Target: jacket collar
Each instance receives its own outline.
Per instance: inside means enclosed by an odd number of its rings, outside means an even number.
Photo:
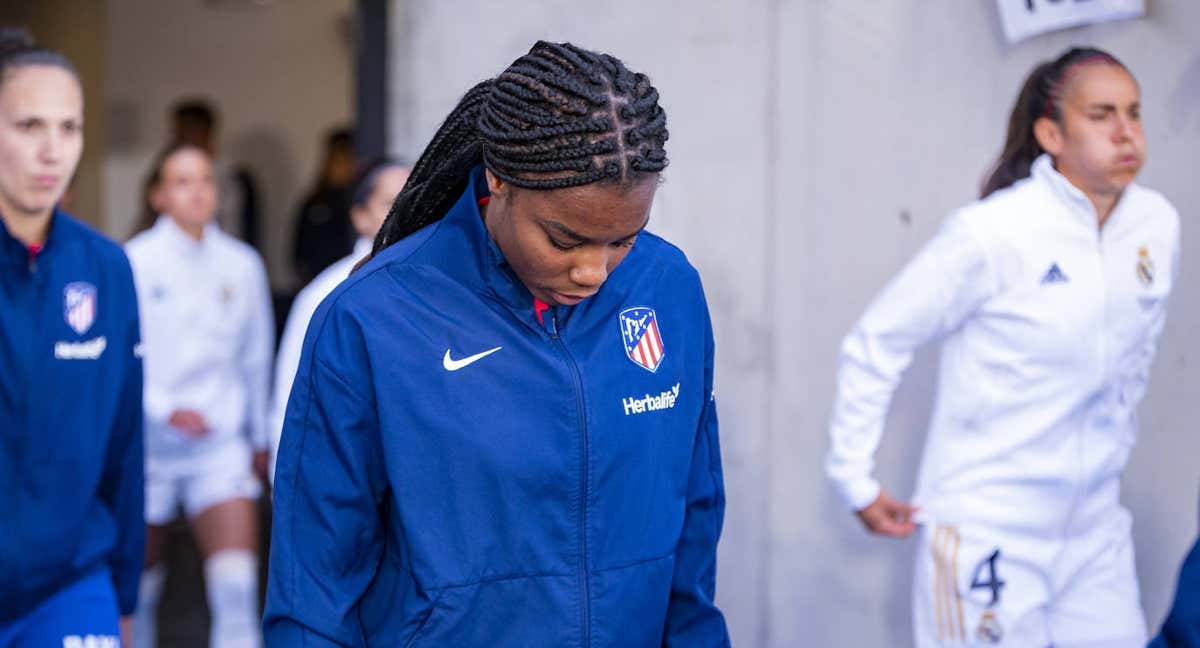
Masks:
[[[30,252],[28,247],[9,232],[3,221],[0,219],[0,266],[7,267],[13,266],[28,267]],[[70,228],[64,213],[56,207],[51,216],[49,230],[39,252],[39,257],[57,249],[70,237]]]
[[[450,259],[460,258],[469,259],[471,263],[449,264],[444,271],[484,295],[500,302],[522,322],[538,330],[544,330],[538,323],[534,308],[534,297],[517,276],[501,251],[488,232],[478,203],[481,199],[489,196],[483,168],[481,164],[472,171],[465,190],[443,219],[437,240],[450,233],[443,244],[433,240],[435,245],[447,245],[438,255]],[[561,306],[554,309],[554,318],[561,327],[574,308]],[[462,238],[466,243],[470,254],[464,257],[462,253]]]
[[[215,237],[219,235],[219,228],[214,221],[204,227],[201,239],[197,240],[175,223],[172,218],[164,214],[159,216],[151,230],[155,236],[166,243],[173,250],[183,253],[189,253],[198,254],[210,248]]]
[[[366,237],[359,237],[355,242],[351,255],[351,257],[357,260],[363,259],[371,252],[373,245],[373,239]]]
[[[1056,198],[1092,230],[1096,231],[1098,227],[1098,218],[1095,207],[1087,196],[1064,176],[1054,168],[1053,161],[1049,154],[1043,153],[1034,162],[1031,169],[1031,175],[1049,188]],[[1121,195],[1105,223],[1105,230],[1111,230],[1114,222],[1133,186],[1132,183]]]

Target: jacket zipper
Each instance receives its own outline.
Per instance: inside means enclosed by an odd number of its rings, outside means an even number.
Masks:
[[[1109,295],[1105,278],[1105,258],[1102,232],[1098,232],[1096,241],[1097,263],[1100,290],[1102,298],[1101,326],[1098,331],[1097,352],[1102,378],[1102,399],[1106,399],[1109,382],[1110,366],[1107,338],[1109,328],[1108,319]],[[1061,535],[1065,540],[1068,536],[1070,527],[1086,486],[1083,473],[1084,453],[1084,442],[1083,438],[1093,421],[1087,420],[1077,433],[1078,460],[1076,466],[1076,484],[1062,529]]]
[[[580,461],[580,504],[578,520],[578,528],[580,543],[579,577],[582,591],[581,603],[582,631],[582,647],[590,646],[590,590],[588,574],[588,552],[586,520],[587,516],[588,452],[588,441],[586,415],[581,377],[578,366],[558,334],[556,316],[551,308],[547,322],[547,329],[551,337],[558,346],[567,362],[571,374],[580,421],[579,429],[581,446]]]

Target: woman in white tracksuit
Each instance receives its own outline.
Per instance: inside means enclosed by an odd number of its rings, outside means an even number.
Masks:
[[[148,199],[159,216],[152,226],[127,243],[141,311],[145,369],[146,503],[147,547],[134,636],[139,645],[156,645],[154,620],[164,577],[161,558],[165,527],[182,508],[204,559],[205,588],[212,618],[211,647],[238,648],[259,646],[257,556],[257,498],[262,490],[255,470],[265,474],[267,438],[266,420],[274,326],[264,265],[254,249],[221,231],[215,223],[217,192],[211,160],[203,150],[186,144],[168,149],[155,164]]]
[[[953,214],[935,237],[879,295],[843,342],[826,471],[845,500],[872,532],[898,538],[920,530],[913,595],[915,643],[920,647],[961,645],[1144,647],[1146,633],[1135,574],[1129,514],[1119,503],[1120,478],[1136,436],[1136,407],[1143,395],[1179,258],[1179,219],[1162,195],[1132,183],[1145,158],[1137,82],[1114,57],[1096,49],[1073,49],[1033,70],[1014,107],[1005,149],[979,200]],[[911,504],[893,498],[871,475],[889,401],[916,348],[936,339],[943,342],[938,389],[916,493]]]
[[[310,321],[321,302],[351,273],[352,269],[370,253],[373,240],[386,218],[393,202],[404,186],[411,171],[410,166],[389,158],[382,158],[371,163],[360,175],[351,194],[350,215],[351,222],[358,236],[352,253],[328,266],[298,293],[293,301],[280,341],[276,357],[273,393],[269,417],[271,463],[267,476],[273,480],[275,455],[279,447],[287,404],[300,360],[303,342]]]

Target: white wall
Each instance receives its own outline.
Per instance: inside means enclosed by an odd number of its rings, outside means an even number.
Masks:
[[[669,117],[671,163],[650,227],[683,246],[705,279],[716,327],[723,444],[729,505],[721,551],[718,595],[739,646],[906,646],[910,640],[908,597],[913,543],[869,538],[824,482],[822,465],[838,342],[874,294],[934,231],[944,214],[973,198],[985,169],[998,151],[1015,91],[1033,64],[1075,43],[1099,44],[1123,58],[1142,82],[1150,159],[1141,181],[1168,194],[1183,213],[1185,262],[1148,396],[1141,410],[1142,436],[1127,473],[1124,499],[1133,512],[1144,605],[1151,625],[1157,627],[1169,603],[1178,564],[1196,531],[1200,438],[1191,425],[1200,369],[1189,364],[1190,335],[1200,321],[1191,258],[1200,252],[1191,234],[1200,184],[1195,182],[1195,154],[1200,122],[1200,4],[1182,0],[1159,0],[1145,20],[1073,30],[1012,46],[1004,44],[992,1],[836,2],[832,0],[692,0],[618,0],[585,4],[565,0],[477,1],[394,0],[391,140],[394,152],[414,157],[466,88],[500,71],[537,39],[564,40],[615,54],[656,81]],[[936,348],[921,355],[895,399],[877,473],[894,493],[911,493],[931,399]]]
[[[206,1],[108,0],[107,102],[110,146],[106,167],[105,230],[120,241],[127,237],[140,209],[140,186],[155,154],[168,137],[168,112],[174,101],[183,96],[206,96],[220,108],[219,157],[248,166],[256,175],[264,210],[261,230],[269,272],[276,287],[286,286],[291,279],[290,258],[295,209],[317,174],[325,131],[332,126],[349,123],[353,118],[354,76],[351,22],[354,0],[300,0],[262,4],[245,0]]]

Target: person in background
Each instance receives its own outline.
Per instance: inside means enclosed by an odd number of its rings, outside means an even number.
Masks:
[[[216,108],[206,99],[191,98],[177,101],[171,109],[171,129],[169,145],[190,145],[204,150],[213,161],[218,191],[217,222],[226,233],[248,244],[261,254],[263,242],[261,238],[261,209],[257,182],[248,168],[228,164],[217,155],[218,132],[219,122]]]
[[[1110,54],[1093,48],[1074,48],[1032,70],[1012,110],[1004,149],[978,200],[951,215],[937,234],[871,304],[843,342],[826,469],[845,501],[869,531],[888,537],[905,537],[920,529],[913,585],[913,625],[917,647],[981,645],[1117,648],[1145,646],[1146,630],[1136,575],[1130,513],[1120,503],[1120,479],[1137,435],[1136,408],[1143,397],[1179,265],[1179,215],[1162,194],[1134,183],[1146,157],[1139,88],[1131,71]],[[874,454],[881,438],[891,398],[917,347],[943,339],[937,396],[913,502],[896,499],[872,477]]]
[[[208,605],[212,615],[211,645],[215,648],[239,648],[261,644],[257,613],[258,573],[257,499],[268,458],[266,422],[274,328],[265,270],[258,254],[214,225],[217,189],[208,152],[189,144],[177,144],[163,152],[152,169],[149,200],[161,215],[152,227],[134,237],[127,245],[143,315],[142,324],[146,369],[145,409],[146,429],[146,558],[135,634],[140,645],[153,646],[157,635],[154,621],[165,574],[161,562],[166,527],[181,506],[202,554]]]
[[[349,217],[350,197],[358,167],[352,130],[343,128],[332,130],[326,137],[325,146],[319,173],[313,187],[298,209],[295,225],[295,236],[293,250],[293,261],[297,275],[302,283],[306,283],[331,264],[352,252],[356,236]]]
[[[119,246],[57,207],[83,151],[83,93],[75,68],[61,53],[35,45],[26,31],[0,28],[0,646],[7,648],[110,646],[130,641],[128,616],[134,614],[144,547],[142,377],[137,301],[129,262]]]
[[[407,180],[411,170],[409,165],[384,157],[369,164],[360,176],[351,195],[350,218],[358,237],[352,253],[324,269],[316,278],[298,293],[291,306],[276,355],[275,377],[269,427],[272,436],[271,461],[268,475],[273,481],[275,460],[288,399],[300,360],[301,349],[310,319],[323,299],[349,275],[354,266],[370,253],[373,239],[386,218],[392,204]]]

